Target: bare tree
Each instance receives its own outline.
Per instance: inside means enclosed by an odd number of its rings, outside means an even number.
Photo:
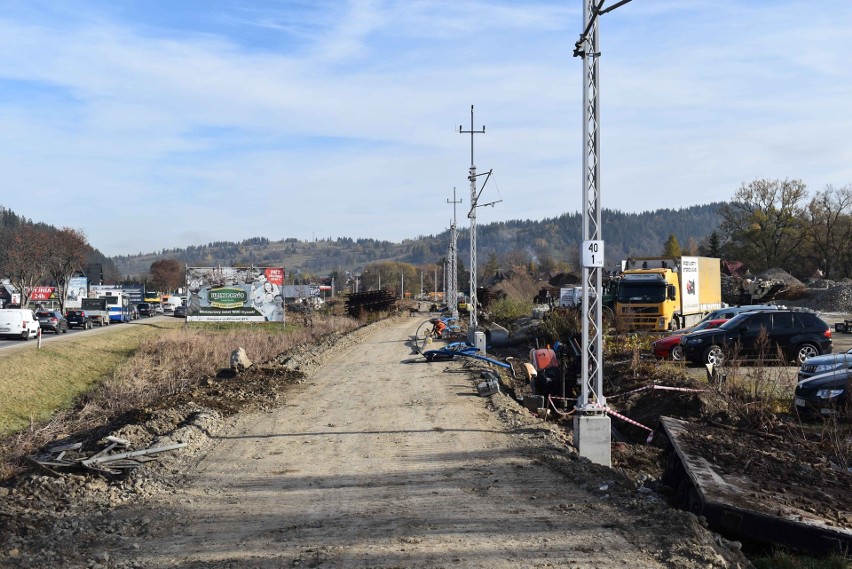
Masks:
[[[824,191],[816,194],[807,206],[807,239],[817,263],[825,278],[835,278],[836,269],[843,266],[848,253],[848,245],[852,240],[852,185],[837,189],[829,184]],[[848,277],[849,273],[844,270],[842,276]]]
[[[730,252],[749,264],[756,271],[778,266],[790,266],[805,238],[803,209],[800,204],[806,197],[806,186],[801,180],[772,180],[760,179],[741,186],[730,203],[722,206],[719,211],[724,220],[720,230],[726,235]]]
[[[28,307],[32,289],[40,283],[47,273],[47,267],[49,260],[51,230],[45,227],[29,224],[25,224],[11,232],[7,232],[2,252],[2,266],[11,283],[21,292],[21,307]]]
[[[60,308],[64,314],[68,283],[75,273],[82,270],[90,247],[85,236],[82,231],[66,227],[52,232],[48,241],[49,250],[46,268],[47,275],[56,283],[56,291],[60,304]]]
[[[182,285],[185,279],[185,266],[179,261],[172,259],[166,259],[153,262],[149,270],[151,283],[158,289],[163,291],[172,292]]]

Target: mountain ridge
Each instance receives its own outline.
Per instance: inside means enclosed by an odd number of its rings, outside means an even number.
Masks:
[[[368,264],[382,262],[402,262],[417,265],[440,263],[448,256],[450,233],[448,229],[440,233],[404,240],[398,243],[367,238],[318,239],[305,241],[290,237],[275,241],[265,237],[254,237],[238,242],[223,241],[156,252],[110,257],[118,271],[125,279],[143,276],[154,261],[173,258],[189,266],[234,266],[238,265],[283,266],[292,271],[325,276],[335,271],[358,273]],[[614,267],[622,258],[662,254],[664,243],[673,234],[684,250],[696,247],[721,225],[720,202],[677,209],[669,208],[633,213],[612,209],[602,209],[601,231],[606,248],[606,267]],[[582,232],[582,216],[578,211],[540,220],[512,220],[478,225],[477,234],[477,262],[481,265],[493,254],[499,259],[526,257],[540,262],[546,260],[577,266]],[[459,257],[463,266],[469,266],[469,228],[459,228],[457,242]]]

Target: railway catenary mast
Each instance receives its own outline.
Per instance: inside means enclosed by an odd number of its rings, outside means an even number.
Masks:
[[[457,242],[457,233],[456,204],[462,203],[462,199],[456,200],[456,189],[454,186],[453,195],[453,200],[447,199],[447,202],[453,204],[453,221],[451,227],[451,232],[449,269],[448,298],[446,302],[452,302],[451,309],[453,318],[458,319],[458,287]]]
[[[468,339],[472,342],[478,325],[477,316],[477,260],[476,255],[477,250],[476,211],[477,200],[476,167],[474,161],[474,134],[485,133],[485,126],[480,130],[474,130],[474,106],[471,105],[471,128],[466,132],[460,124],[458,133],[465,134],[470,134],[471,143],[471,161],[469,169],[470,195],[471,204],[468,216],[470,220],[470,249],[469,322]]]
[[[601,234],[600,156],[599,65],[600,54],[597,17],[631,1],[622,0],[603,10],[604,0],[583,0],[584,30],[575,45],[573,56],[582,58],[583,64],[583,211],[583,270],[582,332],[583,340],[582,363],[582,387],[580,397],[576,404],[577,414],[574,421],[574,439],[580,455],[585,456],[593,462],[609,466],[611,462],[611,444],[610,421],[606,413],[606,400],[603,392],[602,305],[603,242]],[[593,246],[597,255],[590,255]]]

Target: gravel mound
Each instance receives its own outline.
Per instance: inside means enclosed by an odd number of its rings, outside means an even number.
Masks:
[[[782,269],[777,267],[769,269],[755,276],[757,280],[773,280],[782,282],[789,287],[793,286],[804,287],[805,285],[799,280]]]
[[[826,289],[811,289],[807,297],[796,302],[795,305],[806,307],[820,312],[843,313],[852,313],[852,284],[838,284]]]

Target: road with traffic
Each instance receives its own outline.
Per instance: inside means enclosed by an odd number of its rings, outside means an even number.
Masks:
[[[172,315],[160,315],[148,318],[143,317],[128,323],[113,323],[108,326],[100,327],[96,326],[87,330],[77,327],[73,328],[69,328],[67,332],[56,334],[52,332],[43,332],[40,340],[43,344],[45,343],[61,341],[68,338],[75,337],[79,334],[86,334],[93,335],[117,330],[123,327],[152,322],[164,319],[172,319]],[[17,350],[26,349],[38,349],[39,339],[33,339],[26,341],[19,339],[0,339],[0,353],[4,352],[9,353]]]

